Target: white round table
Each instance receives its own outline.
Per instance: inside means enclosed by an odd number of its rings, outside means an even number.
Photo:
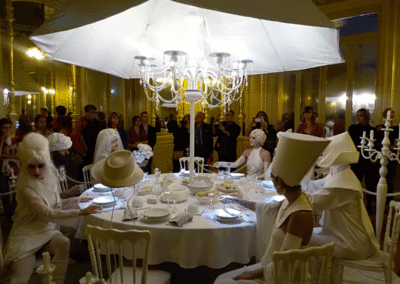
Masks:
[[[159,264],[163,262],[171,262],[179,264],[183,268],[194,268],[203,265],[212,268],[221,268],[233,262],[245,264],[249,262],[251,257],[256,255],[257,246],[256,233],[256,218],[254,212],[247,210],[242,212],[242,221],[234,224],[217,222],[214,218],[215,210],[224,206],[218,202],[214,205],[214,209],[209,209],[209,205],[198,203],[198,200],[188,189],[176,192],[187,194],[186,202],[176,204],[177,213],[170,214],[184,213],[189,204],[198,204],[199,208],[199,214],[193,214],[193,220],[180,227],[165,222],[153,224],[145,223],[140,220],[130,221],[122,221],[124,211],[126,207],[122,200],[132,197],[132,188],[116,189],[122,198],[116,209],[106,208],[99,214],[85,216],[78,229],[77,238],[85,238],[85,228],[86,224],[108,228],[113,228],[123,230],[135,229],[140,230],[150,230],[152,237],[149,253],[149,264]],[[147,203],[147,198],[155,197],[151,194],[135,197],[143,202],[143,208],[167,208],[168,204],[158,201],[157,205]],[[262,194],[250,191],[246,197],[254,201],[261,201],[277,194],[272,190]],[[218,179],[218,174],[200,174],[211,178],[215,185],[223,181]],[[94,192],[90,189],[83,194],[88,196],[109,195],[111,192],[100,193]],[[182,178],[175,174],[174,179],[175,184],[181,185]],[[244,187],[249,187],[246,183],[235,181],[235,184],[240,184]],[[154,183],[154,176],[149,176],[149,183]],[[139,215],[146,209],[138,209]],[[83,208],[89,204],[82,204]],[[171,201],[171,207],[175,208]],[[124,256],[129,258],[129,254]]]

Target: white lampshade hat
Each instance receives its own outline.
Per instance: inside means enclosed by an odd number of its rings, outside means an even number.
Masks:
[[[274,158],[272,163],[270,166],[271,174],[282,179],[285,184],[292,187],[300,184],[301,181],[306,174],[314,164],[317,159],[328,145],[330,140],[309,135],[286,132],[279,132],[278,135],[279,140]]]
[[[97,181],[104,185],[115,188],[121,187],[125,187],[134,185],[140,182],[143,178],[143,171],[136,165],[134,156],[132,152],[125,150],[121,151],[118,151],[111,154],[105,159],[101,160],[93,165],[91,172],[92,177]]]
[[[322,154],[322,156],[317,160],[316,164],[320,167],[324,168],[329,167],[335,165],[346,164],[350,164],[357,163],[360,155],[355,146],[348,132],[345,132],[328,138],[331,142]]]

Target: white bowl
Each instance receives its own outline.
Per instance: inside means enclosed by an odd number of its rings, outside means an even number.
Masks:
[[[242,173],[231,173],[230,175],[236,180],[238,180],[246,175]]]
[[[191,184],[189,181],[189,184],[187,186],[192,193],[193,194],[195,195],[196,194],[199,192],[205,192],[209,190],[214,186],[213,182],[209,181],[195,179]]]

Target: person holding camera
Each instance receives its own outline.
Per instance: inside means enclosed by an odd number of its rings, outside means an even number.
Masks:
[[[267,114],[263,111],[259,111],[256,116],[255,118],[254,116],[251,124],[246,131],[246,136],[249,136],[252,130],[257,129],[261,129],[265,133],[267,137],[263,145],[262,144],[262,148],[270,152],[271,157],[273,157],[274,151],[276,147],[277,136],[277,132],[274,127],[274,126],[269,124],[269,119]]]
[[[234,115],[234,110],[230,110],[225,113],[225,121],[217,125],[215,123],[213,133],[214,131],[214,136],[218,136],[214,149],[214,150],[218,151],[219,161],[234,162],[236,161],[236,156],[237,138],[240,133],[241,127],[233,121]]]

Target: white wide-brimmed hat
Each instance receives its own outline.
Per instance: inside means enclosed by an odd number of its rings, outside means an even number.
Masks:
[[[272,175],[281,178],[287,185],[292,187],[300,184],[301,181],[306,174],[314,164],[317,159],[330,142],[330,140],[309,135],[296,133],[284,132],[279,132],[278,135],[279,140],[274,158],[269,168]]]
[[[101,160],[93,165],[91,172],[92,177],[97,181],[107,186],[115,188],[120,187],[125,187],[135,185],[143,179],[143,171],[136,165],[134,156],[132,152],[125,150],[121,151],[118,151],[111,154],[105,159]]]
[[[359,159],[359,153],[356,148],[348,132],[346,132],[327,138],[332,141],[327,148],[323,152],[321,157],[317,160],[316,164],[320,167],[329,167],[333,165],[346,164],[350,164],[357,163]]]
[[[52,134],[47,137],[47,138],[49,142],[49,148],[50,152],[56,151],[60,151],[64,150],[69,149],[72,147],[72,142],[71,138],[61,133],[52,133]]]

